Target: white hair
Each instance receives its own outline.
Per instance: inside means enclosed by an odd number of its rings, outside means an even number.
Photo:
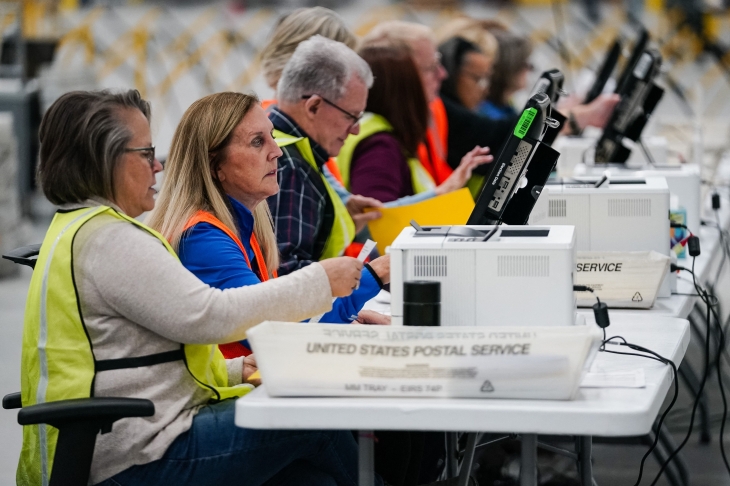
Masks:
[[[344,44],[321,36],[316,35],[299,44],[284,68],[277,87],[277,95],[280,101],[291,103],[297,103],[301,101],[303,96],[317,94],[332,101],[337,101],[344,95],[345,88],[353,75],[357,76],[369,89],[373,83],[373,76],[369,65],[351,49]]]

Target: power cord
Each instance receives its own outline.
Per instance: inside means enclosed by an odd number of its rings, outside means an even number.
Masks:
[[[727,416],[727,399],[722,378],[721,365],[721,358],[725,345],[725,334],[719,318],[714,309],[717,304],[717,299],[698,284],[694,270],[696,258],[699,254],[699,240],[695,244],[689,245],[693,268],[689,269],[672,264],[671,271],[688,271],[692,276],[693,284],[707,310],[706,322],[708,327],[705,339],[705,363],[703,376],[693,405],[687,434],[682,442],[669,456],[662,466],[658,474],[657,479],[671,461],[681,450],[686,444],[693,430],[695,414],[705,385],[712,366],[716,368],[723,405],[723,415],[720,433],[720,450],[726,469],[730,474],[730,463],[727,458],[723,442],[725,423]],[[712,317],[715,318],[719,334],[717,355],[714,363],[710,364],[710,336],[712,332]]]
[[[599,349],[600,351],[614,354],[641,357],[654,360],[670,366],[673,372],[674,390],[674,395],[669,405],[660,418],[657,427],[657,433],[652,444],[642,458],[638,477],[634,486],[638,486],[641,482],[643,475],[643,471],[646,460],[651,454],[657,446],[660,436],[659,432],[667,416],[671,411],[677,400],[679,392],[678,375],[678,371],[676,365],[670,360],[642,346],[627,342],[622,336],[616,336],[606,339],[606,329],[610,324],[607,304],[600,301],[600,298],[596,295],[597,303],[593,305],[593,310],[597,325],[603,330],[603,340]],[[637,352],[635,353],[616,351],[606,349],[606,344],[613,345],[625,346],[632,350]],[[592,292],[595,296],[595,291],[591,287],[580,285],[574,285],[574,291]],[[656,483],[663,471],[663,468],[657,476],[652,484]],[[620,342],[612,342],[620,338]]]
[[[601,351],[613,354],[641,357],[654,360],[670,366],[673,372],[674,390],[674,394],[670,403],[661,416],[658,423],[654,440],[651,445],[642,458],[640,464],[639,474],[634,486],[639,486],[642,479],[645,462],[657,446],[660,436],[659,432],[667,416],[672,409],[676,402],[679,394],[678,373],[676,365],[670,360],[644,347],[635,344],[629,343],[621,336],[614,336],[603,341]],[[625,346],[640,353],[631,353],[616,351],[605,349],[606,344]],[[664,470],[664,465],[651,484],[653,485],[657,482]],[[611,342],[616,339],[621,339],[619,343]]]
[[[608,307],[606,303],[600,301],[600,298],[595,293],[594,289],[588,286],[580,285],[574,285],[572,290],[579,292],[588,292],[592,293],[596,296],[597,302],[592,307],[597,325],[602,328],[604,342],[606,338],[605,328],[610,325],[610,321],[608,311]],[[601,347],[603,349],[603,343]]]

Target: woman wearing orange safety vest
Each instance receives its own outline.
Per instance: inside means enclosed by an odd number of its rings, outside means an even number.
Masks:
[[[274,145],[269,146],[271,124],[255,97],[238,93],[218,93],[197,101],[184,115],[174,137],[159,202],[149,221],[150,226],[160,231],[176,250],[183,265],[204,282],[215,288],[226,289],[259,284],[277,276],[278,252],[267,203],[261,204],[267,197],[277,193],[279,189],[276,176],[277,162],[282,150]],[[368,264],[362,272],[359,287],[348,299],[335,299],[332,310],[321,317],[321,322],[340,323],[358,322],[387,323],[386,317],[373,313],[359,314],[364,304],[378,293],[390,275],[386,258],[379,258]],[[228,358],[251,354],[246,340],[218,346]],[[207,133],[205,128],[209,125],[219,127]]]

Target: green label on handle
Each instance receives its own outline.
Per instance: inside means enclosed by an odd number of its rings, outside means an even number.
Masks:
[[[537,108],[532,107],[523,111],[523,112],[516,126],[514,131],[514,135],[521,139],[525,136],[531,125],[537,113]]]

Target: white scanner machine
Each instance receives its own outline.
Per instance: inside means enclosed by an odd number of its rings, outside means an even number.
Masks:
[[[441,326],[503,326],[508,325],[567,326],[576,324],[576,303],[573,290],[573,273],[576,263],[575,231],[573,226],[503,226],[451,226],[425,227],[418,230],[411,227],[405,228],[390,246],[391,264],[391,303],[392,325],[403,325],[403,283],[409,281],[441,281]]]
[[[556,181],[547,185],[541,196],[547,199],[547,211],[534,211],[531,224],[574,225],[576,229],[576,251],[655,251],[660,254],[670,256],[669,229],[670,192],[665,177],[645,177],[641,178],[623,177],[611,178],[598,188],[594,186],[601,178],[593,176],[585,176],[578,180]],[[658,296],[667,297],[671,294],[669,278],[664,280]],[[537,219],[546,214],[547,218]]]
[[[637,169],[627,165],[623,166],[618,164],[598,165],[592,165],[578,164],[575,168],[572,176],[579,179],[589,176],[600,177],[604,174],[608,174],[610,179],[623,179],[628,178],[641,179],[649,177],[665,177],[670,193],[670,206],[671,210],[682,209],[686,210],[686,225],[695,234],[699,234],[701,223],[701,175],[700,166],[695,164],[682,164],[674,166],[655,166],[645,165]]]

